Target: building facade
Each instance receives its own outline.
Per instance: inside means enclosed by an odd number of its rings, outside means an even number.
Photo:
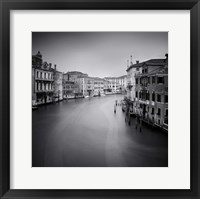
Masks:
[[[127,97],[130,101],[131,102],[133,103],[135,100],[135,91],[136,87],[135,76],[140,73],[142,72],[141,65],[142,67],[142,63],[139,63],[139,61],[135,61],[137,62],[134,64],[131,63],[131,65],[127,67],[127,93]]]
[[[137,115],[141,116],[145,121],[153,125],[155,125],[166,130],[168,129],[168,57],[165,58],[167,59],[155,59],[149,60],[143,63],[142,68],[142,73],[135,76],[136,81],[135,98],[135,104],[134,109]]]
[[[59,101],[63,100],[63,73],[58,71],[57,72],[56,65],[54,65],[54,74],[53,72],[54,76],[53,88],[54,92],[54,101]]]
[[[106,82],[105,83],[107,90],[107,92],[118,93],[126,92],[127,82],[127,77],[125,74],[124,76],[116,77],[106,77],[104,78]]]
[[[64,74],[63,75],[63,89],[65,97],[73,98],[74,95],[74,98],[78,97],[82,97],[85,90],[83,87],[84,82],[83,80],[88,78],[88,75],[84,73],[77,71],[71,71]]]
[[[80,81],[79,85],[80,83],[80,89],[84,97],[85,96],[99,96],[103,94],[104,94],[104,79],[96,77],[81,77],[79,83]]]
[[[54,73],[54,69],[51,68],[51,64],[46,63],[48,62],[43,62],[42,57],[42,56],[39,51],[37,54],[32,56],[32,104],[35,105],[44,104],[49,103],[53,101],[53,97],[54,89],[53,91]]]
[[[93,78],[86,76],[88,77],[81,77],[79,80],[79,86],[80,92],[81,92],[83,96],[93,96],[94,86],[94,82]]]
[[[74,98],[75,98],[76,93],[80,92],[79,91],[79,87],[78,84],[72,81],[64,80],[63,81],[63,97],[64,99],[69,98],[67,99]]]
[[[99,96],[103,94],[104,94],[104,79],[95,77],[94,79],[93,77],[94,85],[94,91],[93,92],[94,96]]]

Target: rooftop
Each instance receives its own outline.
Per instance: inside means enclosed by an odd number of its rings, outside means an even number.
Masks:
[[[127,75],[122,75],[124,76],[114,77],[104,77],[104,79],[119,79],[127,77]]]
[[[128,67],[126,71],[128,72],[131,68],[135,68],[145,66],[143,65],[150,66],[162,66],[166,65],[167,61],[166,59],[149,59],[151,60],[144,61],[139,63],[133,64]]]
[[[168,75],[168,67],[159,66],[161,67],[157,68],[149,73],[140,73],[135,76],[140,77],[145,76],[149,76],[158,75],[156,76],[161,75]]]

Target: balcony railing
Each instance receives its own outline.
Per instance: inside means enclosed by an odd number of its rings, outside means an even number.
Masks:
[[[52,79],[41,77],[35,77],[36,80],[49,81],[54,81],[54,79],[50,78]]]
[[[53,92],[53,89],[47,89],[49,90],[41,89],[40,90],[36,90],[37,93],[48,92]]]
[[[149,101],[148,100],[140,99],[139,98],[139,102],[145,104],[147,104],[147,100],[149,104]]]

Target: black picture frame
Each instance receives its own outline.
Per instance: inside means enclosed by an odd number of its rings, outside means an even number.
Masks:
[[[138,198],[142,199],[147,198],[176,198],[195,199],[200,198],[200,178],[199,165],[200,161],[198,144],[200,140],[198,120],[199,116],[199,86],[198,75],[200,76],[199,62],[200,32],[200,4],[199,0],[123,0],[62,0],[55,1],[51,0],[0,0],[0,66],[0,148],[0,194],[1,198],[83,198]],[[132,190],[128,189],[124,190],[14,190],[10,189],[10,10],[62,10],[60,9],[95,10],[168,10],[190,10],[191,25],[190,29],[191,37],[191,61],[190,68],[191,74],[190,87],[191,91],[190,95],[191,105],[191,113],[190,117],[191,129],[190,133],[191,137],[191,159],[190,163],[191,167],[191,190],[185,190]]]

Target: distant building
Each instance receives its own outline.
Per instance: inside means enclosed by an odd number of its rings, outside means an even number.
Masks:
[[[41,53],[39,51],[37,54],[32,56],[32,103],[33,105],[38,104],[42,104],[49,103],[53,101],[53,86],[54,78],[53,80],[54,69],[51,68],[51,64],[46,63],[48,62],[43,62]]]
[[[135,94],[135,100],[134,109],[136,113],[137,114],[141,116],[147,122],[160,127],[167,130],[168,128],[168,56],[166,53],[166,59],[152,59],[142,63],[142,73],[138,74],[136,74],[135,79],[136,83]]]
[[[88,77],[83,77],[79,79],[79,84],[80,92],[81,92],[83,96],[93,96],[94,90],[94,82],[93,78],[86,76]]]
[[[127,75],[124,75],[117,78],[117,91],[122,92],[126,92],[127,90]]]
[[[76,83],[72,81],[64,80],[63,81],[63,97],[64,99],[69,98],[75,98],[76,93],[79,93],[79,85]]]
[[[127,77],[125,74],[124,76],[116,77],[107,77],[103,78],[107,81],[107,91],[109,92],[116,93],[120,93],[126,91],[127,83]]]
[[[104,79],[96,77],[87,77],[89,76],[80,78],[79,83],[81,92],[83,95],[84,96],[96,96],[100,95],[104,93]]]
[[[87,74],[77,71],[72,71],[68,72],[64,74],[63,75],[63,82],[64,90],[63,90],[65,94],[63,95],[67,95],[71,97],[80,97],[83,93],[83,88],[82,84],[83,84],[82,80],[83,78],[87,78],[88,76]]]
[[[107,91],[109,92],[116,93],[117,91],[117,84],[116,77],[107,77],[103,78],[107,81]]]
[[[94,89],[93,94],[96,96],[100,95],[99,96],[102,94],[104,94],[104,79],[95,77],[94,79],[93,77],[94,85]]]
[[[54,65],[54,81],[53,85],[54,95],[53,95],[54,97],[54,101],[58,101],[63,100],[63,73],[58,71],[57,72],[56,65]]]

